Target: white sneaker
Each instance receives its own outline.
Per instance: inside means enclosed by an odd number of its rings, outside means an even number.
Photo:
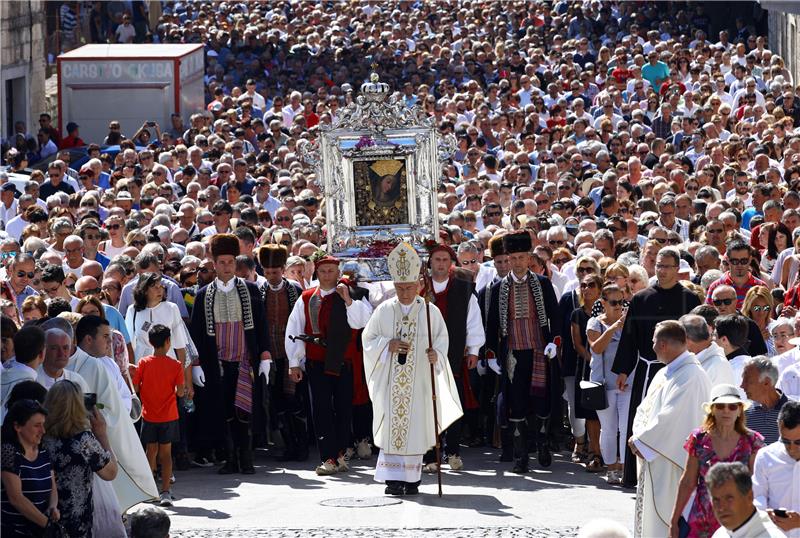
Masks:
[[[316,468],[316,474],[320,476],[326,476],[336,474],[337,470],[336,464],[333,459],[328,459]]]
[[[363,439],[357,444],[356,452],[359,458],[363,460],[367,459],[371,459],[372,455],[372,448],[370,444],[367,439]]]
[[[452,455],[448,457],[448,464],[452,470],[457,471],[463,469],[464,465],[462,459],[458,455]]]
[[[336,466],[336,472],[345,472],[349,471],[349,467],[346,459],[345,456],[341,456],[337,459]]]
[[[165,491],[160,494],[159,505],[163,507],[169,507],[173,506],[173,501],[171,493],[169,491]]]
[[[438,472],[439,467],[437,463],[434,462],[426,464],[423,468],[423,472],[427,473],[428,474],[434,474]]]

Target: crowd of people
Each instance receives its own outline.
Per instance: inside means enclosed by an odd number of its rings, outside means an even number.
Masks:
[[[31,175],[21,188],[0,171],[3,446],[3,531],[23,533],[58,519],[74,535],[119,535],[120,514],[144,499],[170,506],[173,470],[216,466],[219,473],[255,473],[253,448],[266,448],[280,461],[306,461],[319,451],[314,470],[322,476],[345,472],[352,458],[370,459],[379,442],[378,474],[392,496],[417,493],[419,472],[468,469],[461,447],[494,446],[513,472],[528,472],[530,452],[547,469],[556,450],[613,485],[637,487],[637,532],[643,536],[757,535],[734,532],[742,525],[762,525],[772,535],[800,536],[800,409],[800,104],[792,74],[745,17],[711,35],[713,18],[701,4],[595,1],[538,3],[398,2],[262,4],[167,2],[153,26],[138,12],[130,40],[205,44],[206,109],[193,112],[188,125],[175,113],[169,126],[127,126],[110,117],[107,138],[83,141],[74,122],[61,134],[44,113],[34,134],[19,120],[1,153],[8,171]],[[409,107],[420,107],[441,133],[457,137],[457,151],[443,168],[437,194],[440,236],[429,246],[427,294],[442,316],[448,340],[420,360],[446,363],[459,413],[449,414],[440,457],[387,446],[392,433],[371,430],[377,408],[399,424],[403,417],[376,400],[372,376],[391,355],[413,366],[415,324],[395,339],[382,336],[376,314],[396,294],[392,286],[356,282],[326,250],[328,229],[321,178],[300,151],[339,119],[373,69]],[[414,307],[412,283],[399,282],[397,313]],[[74,169],[67,150],[85,143],[89,161]],[[730,487],[739,492],[735,508],[714,491]],[[44,173],[27,167],[55,155]],[[77,499],[71,480],[92,485]],[[96,406],[81,403],[81,394],[96,394]],[[109,143],[121,146],[114,156],[103,151]]]

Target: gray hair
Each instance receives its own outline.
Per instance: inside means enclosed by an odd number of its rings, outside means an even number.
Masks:
[[[479,253],[479,249],[475,244],[470,241],[467,241],[459,244],[457,251],[457,255],[475,253]]]
[[[729,481],[733,480],[740,494],[745,495],[749,493],[752,489],[752,482],[751,475],[747,467],[740,462],[734,462],[730,463],[720,462],[712,466],[707,473],[705,477],[705,481],[709,489],[715,489],[722,486]]]
[[[623,253],[618,257],[617,262],[629,268],[630,270],[631,266],[638,265],[639,261],[639,255],[635,252],[629,251],[624,253]]]
[[[169,517],[165,511],[158,507],[152,506],[148,506],[138,510],[130,515],[131,534],[131,538],[167,538],[170,530],[170,521]]]
[[[679,321],[686,331],[687,338],[693,342],[699,342],[708,341],[711,337],[711,333],[708,324],[704,318],[695,314],[687,314],[680,317]]]
[[[567,231],[565,226],[558,225],[552,227],[547,230],[547,239],[549,240],[554,238],[557,236],[562,236],[568,239],[569,235]]]
[[[753,357],[747,361],[744,367],[745,370],[751,367],[755,368],[759,373],[759,381],[763,381],[765,378],[769,378],[773,387],[776,385],[779,378],[779,373],[778,369],[772,361],[772,360],[763,355],[759,355]]]
[[[695,260],[708,257],[719,260],[721,256],[717,248],[709,245],[705,245],[697,249],[695,253]]]
[[[701,277],[701,281],[700,283],[703,288],[707,290],[712,283],[718,280],[722,277],[723,273],[721,271],[714,269],[708,271]]]
[[[589,522],[581,528],[577,536],[579,538],[628,538],[632,535],[623,525],[615,521],[608,519],[596,519]]]

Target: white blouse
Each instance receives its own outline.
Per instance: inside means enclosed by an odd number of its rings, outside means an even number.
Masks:
[[[171,345],[168,355],[178,360],[175,349],[186,349],[187,332],[179,310],[175,304],[165,301],[152,308],[146,308],[137,312],[134,305],[129,306],[126,314],[125,321],[128,332],[132,337],[131,342],[134,352],[134,364],[138,363],[141,358],[152,354],[154,350],[148,339],[148,329],[157,324],[165,325],[171,332]]]

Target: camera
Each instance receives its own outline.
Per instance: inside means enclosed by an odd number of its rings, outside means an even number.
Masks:
[[[156,124],[156,122],[154,121],[147,121],[146,124],[147,127],[154,127]]]
[[[85,393],[84,396],[84,406],[88,412],[92,412],[95,407],[96,407],[97,403],[97,393]]]

